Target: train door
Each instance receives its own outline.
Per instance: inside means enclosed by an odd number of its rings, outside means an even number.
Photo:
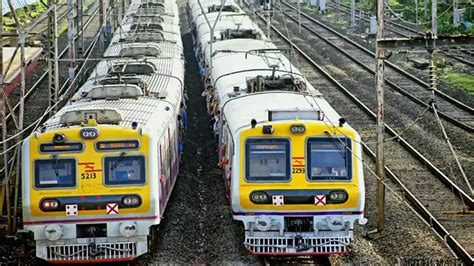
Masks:
[[[161,144],[158,144],[159,153],[160,167],[160,208],[161,214],[165,208],[166,200],[166,179],[165,172],[164,167],[165,169],[165,164],[163,158],[163,148]]]
[[[223,177],[225,181],[226,190],[226,194],[228,198],[230,198],[231,184],[232,157],[233,155],[233,142],[232,137],[227,126],[226,126],[224,121],[222,126],[221,141],[219,156],[220,165],[223,171]]]

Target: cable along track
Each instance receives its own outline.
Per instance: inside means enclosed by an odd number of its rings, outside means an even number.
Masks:
[[[472,255],[474,251],[474,219],[468,214],[463,214],[462,210],[474,210],[474,200],[460,188],[447,176],[402,137],[395,137],[386,143],[387,150],[397,154],[396,158],[386,158],[387,165],[392,165],[391,167],[385,166],[386,173],[402,192],[404,197],[430,227],[439,235],[457,256],[470,266],[474,261]],[[310,65],[322,76],[338,89],[338,93],[345,95],[365,114],[368,119],[361,118],[359,110],[354,111],[355,115],[351,116],[351,112],[348,112],[348,121],[361,133],[369,127],[375,125],[376,116],[369,108],[313,60],[303,51],[282,34],[273,24],[271,29],[278,34],[278,38],[283,39],[286,44],[290,44],[300,55]],[[367,144],[363,144],[366,153],[374,160],[375,155]],[[398,132],[387,125],[385,130],[392,136],[397,136]],[[406,162],[413,162],[413,156],[417,160],[416,165],[410,165],[408,170],[404,167]],[[316,77],[310,77],[309,82],[317,81]],[[303,67],[303,73],[308,72],[308,67]],[[317,84],[313,84],[316,88],[321,87]],[[259,13],[260,19],[265,20]],[[331,89],[331,94],[336,92]],[[274,41],[277,46],[281,45]],[[362,127],[361,131],[358,127]]]

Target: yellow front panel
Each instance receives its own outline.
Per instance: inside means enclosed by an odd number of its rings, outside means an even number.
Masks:
[[[285,210],[314,211],[318,211],[353,208],[357,208],[359,203],[358,170],[357,159],[355,155],[358,152],[354,144],[354,140],[356,133],[351,129],[340,127],[335,130],[322,123],[314,122],[300,123],[302,122],[293,122],[289,123],[284,123],[272,124],[274,130],[273,134],[262,134],[262,126],[242,131],[240,147],[241,152],[240,165],[240,203],[243,209],[252,210],[257,210],[261,209],[279,211]],[[314,137],[328,137],[323,131],[328,131],[333,136],[343,136],[343,134],[352,139],[352,180],[348,181],[309,181],[307,177],[306,170],[307,161],[306,158],[306,144],[307,138]],[[249,138],[285,138],[290,140],[290,148],[291,180],[282,182],[247,182],[245,179],[245,141]],[[348,200],[344,203],[340,204],[328,204],[324,206],[319,206],[307,204],[301,204],[278,206],[274,206],[271,204],[255,204],[250,201],[250,192],[258,190],[291,190],[293,189],[303,190],[306,189],[328,189],[332,190],[341,189],[346,190],[349,196]],[[305,124],[306,130],[304,134],[291,133],[290,128],[292,124]]]
[[[124,208],[119,210],[121,214],[130,214],[141,213],[149,211],[150,207],[149,192],[150,194],[150,175],[151,171],[148,158],[149,150],[148,144],[149,138],[147,134],[140,136],[139,131],[115,126],[98,126],[99,133],[99,137],[94,139],[84,139],[80,137],[80,127],[65,129],[61,129],[50,131],[40,134],[39,138],[32,137],[30,143],[30,165],[31,173],[30,180],[31,212],[33,216],[65,216],[65,211],[47,212],[43,212],[39,207],[39,203],[42,198],[49,197],[91,196],[116,195],[136,194],[140,195],[142,202],[141,206],[137,208]],[[83,152],[57,154],[58,159],[76,159],[76,186],[72,188],[43,188],[39,189],[35,188],[35,160],[42,159],[53,159],[53,154],[40,153],[40,143],[51,143],[55,133],[61,133],[65,135],[67,142],[81,142],[84,146]],[[135,150],[125,150],[126,156],[135,155],[142,155],[145,159],[145,175],[146,183],[142,185],[125,185],[105,186],[103,178],[103,161],[106,156],[116,157],[120,155],[122,151],[104,151],[98,152],[94,144],[99,141],[109,141],[111,140],[139,140],[139,149]],[[78,216],[91,215],[106,215],[106,209],[99,210],[79,210]]]

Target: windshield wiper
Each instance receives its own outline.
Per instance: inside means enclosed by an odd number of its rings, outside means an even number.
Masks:
[[[115,163],[111,168],[112,171],[114,171],[123,160],[125,158],[126,152],[122,152],[118,158],[118,159]]]
[[[330,137],[331,142],[335,148],[339,151],[343,159],[346,160],[346,152],[338,146],[336,142],[335,142],[333,138],[334,138],[328,131],[324,131],[325,134]],[[338,140],[342,143],[343,143],[344,146],[346,146],[346,143],[342,142],[343,141],[338,138]]]
[[[59,175],[58,166],[58,157],[57,155],[53,155],[53,159],[54,163],[53,167],[56,177],[60,176]]]

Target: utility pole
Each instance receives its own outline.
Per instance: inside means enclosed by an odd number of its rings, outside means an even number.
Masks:
[[[76,11],[77,17],[76,15],[77,32],[83,32],[83,0],[77,0]],[[77,36],[77,46],[76,44],[77,50],[77,58],[83,59],[84,47],[84,40],[83,33],[79,36]]]
[[[385,190],[384,181],[385,177],[384,158],[384,136],[385,132],[384,113],[384,68],[385,50],[379,46],[379,41],[384,38],[384,21],[383,17],[384,13],[384,0],[377,0],[377,23],[376,46],[376,63],[375,84],[377,108],[376,116],[377,120],[376,131],[377,135],[376,154],[376,173],[379,178],[377,180],[377,191],[376,195],[377,201],[376,200],[377,208],[377,231],[380,232],[384,230],[385,220]]]
[[[99,39],[99,45],[100,51],[103,51],[104,47],[104,37],[105,33],[104,24],[104,4],[103,0],[99,0],[99,30],[100,34]]]
[[[300,35],[302,33],[301,22],[301,12],[300,5],[301,7],[300,0],[297,0],[298,6],[297,5],[298,9],[298,23],[299,31]]]
[[[413,50],[417,48],[425,49],[432,53],[432,58],[430,64],[430,84],[433,90],[432,108],[437,116],[435,103],[434,92],[436,88],[436,49],[441,47],[446,48],[451,47],[455,48],[463,45],[470,46],[474,45],[474,36],[457,35],[455,36],[437,36],[437,5],[436,0],[432,1],[432,32],[427,32],[426,36],[416,36],[408,38],[383,38],[383,10],[384,12],[383,0],[377,0],[377,26],[376,49],[376,72],[375,76],[376,82],[377,116],[377,132],[376,173],[379,178],[377,181],[377,232],[383,231],[385,222],[384,215],[384,201],[385,193],[383,181],[385,177],[384,168],[384,149],[383,145],[385,128],[384,124],[383,79],[385,53],[386,49],[396,50],[407,49]],[[447,137],[442,126],[437,119],[445,138]],[[456,157],[452,149],[453,156]],[[461,170],[460,164],[457,162]]]
[[[351,4],[350,8],[351,16],[350,27],[355,27],[356,24],[355,19],[355,0],[351,0]]]
[[[267,37],[270,38],[271,38],[271,23],[273,8],[272,0],[268,0],[267,13]]]
[[[8,155],[6,151],[8,149],[8,145],[6,141],[7,137],[7,128],[6,117],[7,113],[6,100],[6,95],[4,90],[4,86],[3,81],[4,83],[3,64],[3,15],[0,18],[0,91],[0,109],[2,133],[3,150],[4,154],[3,153],[4,167],[4,181],[8,180],[9,171],[8,166]],[[0,10],[3,10],[3,1],[0,1]],[[4,189],[8,190],[8,186]],[[9,222],[10,217],[7,217]]]
[[[67,10],[68,32],[68,48],[69,64],[68,75],[69,81],[69,85],[73,85],[72,82],[74,82],[75,76],[76,66],[75,57],[76,59],[75,52],[75,42],[74,38],[76,34],[75,26],[74,21],[74,0],[68,0],[67,3],[68,5]],[[81,2],[81,0],[80,0],[76,2]]]
[[[49,96],[49,108],[54,106],[53,111],[50,111],[49,116],[53,115],[58,109],[56,104],[58,100],[59,85],[58,62],[58,52],[57,29],[57,11],[56,0],[48,0],[48,7],[54,7],[48,14],[48,43],[47,47],[48,51],[48,68],[49,72],[48,76]]]
[[[217,17],[215,20],[213,25],[211,25],[209,20],[208,19],[207,14],[203,8],[201,3],[200,0],[198,0],[198,3],[200,7],[201,11],[204,15],[204,17],[208,26],[210,29],[210,55],[209,70],[207,71],[211,72],[213,64],[212,65],[213,59],[213,50],[214,34],[214,30],[216,25],[220,18],[221,13],[224,6],[224,0],[221,0],[221,6]],[[205,49],[204,44],[202,48]]]

